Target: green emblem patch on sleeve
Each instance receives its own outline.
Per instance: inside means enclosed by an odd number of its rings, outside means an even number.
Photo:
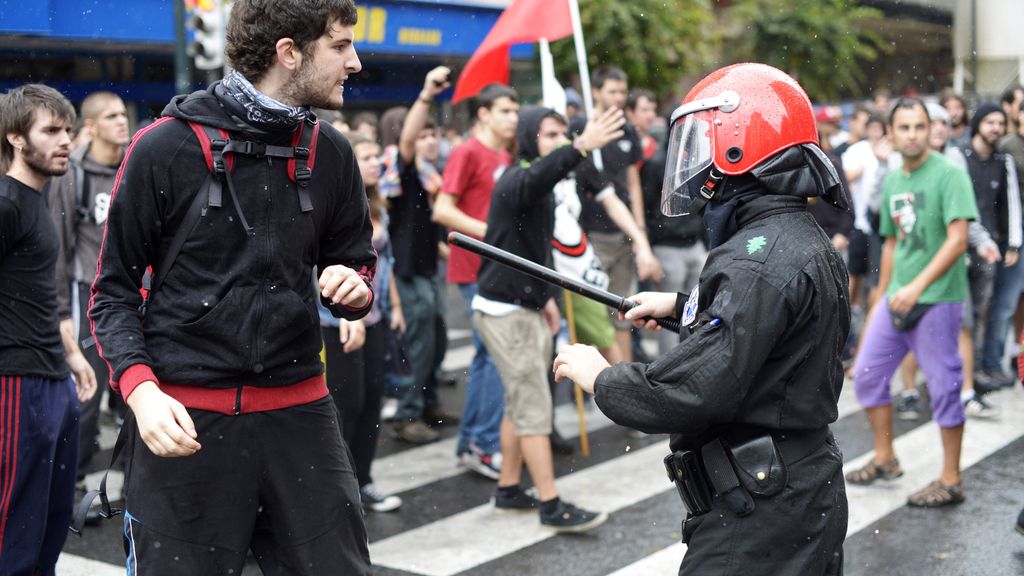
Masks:
[[[764,248],[767,243],[767,239],[763,236],[758,236],[748,240],[746,247],[748,255],[752,255],[758,252]]]

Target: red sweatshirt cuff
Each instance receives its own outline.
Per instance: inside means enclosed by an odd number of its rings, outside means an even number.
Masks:
[[[114,388],[118,391],[126,401],[132,392],[142,383],[148,381],[159,382],[152,370],[149,366],[142,364],[137,364],[131,366],[124,372]]]
[[[369,296],[367,302],[364,306],[358,307],[354,307],[343,305],[344,309],[350,312],[357,312],[362,311],[368,309],[372,305],[374,298],[374,294],[372,288],[369,292]]]

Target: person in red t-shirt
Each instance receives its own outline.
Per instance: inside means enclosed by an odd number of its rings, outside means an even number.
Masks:
[[[478,238],[486,234],[487,218],[493,187],[511,161],[509,150],[515,137],[519,110],[518,95],[514,89],[500,84],[489,84],[475,97],[474,105],[477,124],[474,136],[454,150],[445,168],[441,192],[435,201],[434,220],[450,229]],[[495,457],[500,452],[499,431],[504,409],[504,389],[499,375],[474,326],[473,333],[475,356],[470,368],[464,411],[456,451],[460,463],[467,468],[495,480],[499,477],[500,463]],[[470,305],[477,292],[477,275],[480,264],[479,256],[452,246],[448,262],[447,281],[460,285],[468,315],[472,317]]]

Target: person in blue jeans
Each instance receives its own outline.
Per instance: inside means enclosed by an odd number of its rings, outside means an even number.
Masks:
[[[469,371],[464,410],[456,450],[460,465],[491,479],[498,480],[500,473],[500,426],[504,412],[504,389],[500,375],[474,324],[472,339],[475,352]],[[478,292],[478,283],[459,284],[469,319],[473,317],[471,303]]]
[[[473,111],[476,121],[476,129],[473,135],[453,151],[447,162],[440,191],[434,203],[434,221],[451,229],[479,239],[485,237],[492,192],[496,182],[513,161],[508,150],[515,139],[518,122],[519,98],[515,90],[506,85],[494,83],[486,86],[474,97]],[[474,327],[474,345],[476,352],[469,374],[464,412],[457,448],[457,454],[460,464],[491,479],[498,479],[500,466],[498,462],[499,430],[504,411],[504,386]],[[453,246],[448,257],[447,281],[460,287],[468,309],[477,289],[477,274],[480,267],[480,256]]]

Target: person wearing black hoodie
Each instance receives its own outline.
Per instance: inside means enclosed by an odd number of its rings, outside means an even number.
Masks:
[[[111,367],[111,385],[124,396],[134,418],[126,422],[129,455],[125,487],[125,545],[130,573],[221,574],[240,573],[250,548],[264,573],[309,574],[370,574],[369,554],[352,460],[339,431],[338,414],[324,382],[316,297],[338,318],[357,319],[367,314],[374,297],[370,287],[376,264],[366,197],[350,144],[335,128],[318,124],[309,107],[341,108],[345,78],[362,69],[352,41],[357,12],[351,0],[236,0],[227,32],[226,52],[235,69],[207,90],[175,98],[156,122],[137,134],[127,151],[113,193],[89,311],[99,352]],[[226,173],[211,175],[204,126],[220,130],[234,147],[225,149]],[[208,197],[175,260],[164,261],[173,238],[202,192]],[[143,272],[152,264],[157,279],[141,313]],[[303,132],[319,128],[319,135],[304,151],[295,146]],[[222,183],[223,202],[216,202],[211,177]],[[316,267],[320,293],[309,282]],[[298,169],[302,157],[309,172]]]
[[[594,349],[578,345],[565,349],[555,360],[556,377],[570,379],[592,393],[599,408],[616,423],[650,433],[670,433],[671,454],[664,460],[689,512],[681,530],[688,547],[679,575],[752,574],[841,575],[848,514],[840,451],[828,427],[836,419],[844,372],[840,357],[848,332],[850,316],[846,267],[839,253],[808,212],[807,198],[819,196],[844,208],[849,205],[836,172],[819,147],[811,105],[801,86],[780,70],[761,64],[737,64],[712,73],[694,87],[674,114],[662,207],[669,214],[703,213],[711,253],[691,295],[644,293],[631,297],[640,304],[624,316],[638,326],[657,327],[649,318],[678,317],[688,333],[679,345],[650,364],[622,363],[609,367]]]
[[[552,402],[547,376],[547,363],[551,355],[552,335],[558,331],[559,317],[552,290],[548,284],[484,259],[479,272],[479,293],[473,301],[474,318],[483,341],[491,352],[505,387],[505,412],[500,431],[503,460],[494,501],[496,509],[528,511],[539,509],[541,524],[558,532],[579,532],[596,527],[605,521],[608,514],[586,511],[560,499],[555,486],[550,438],[552,430]],[[521,167],[510,167],[495,184],[489,210],[485,242],[537,263],[551,267],[555,211],[554,188],[578,166],[590,150],[598,149],[622,135],[624,117],[621,110],[611,109],[589,121],[572,146],[568,146],[566,119],[551,109],[535,108],[521,111],[517,134]],[[519,486],[524,461],[533,480],[540,500],[525,493]]]

